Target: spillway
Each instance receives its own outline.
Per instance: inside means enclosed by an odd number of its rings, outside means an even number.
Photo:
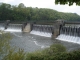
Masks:
[[[53,26],[51,25],[33,25],[32,31],[29,33],[41,36],[49,37],[53,36],[52,35]]]
[[[78,26],[63,26],[60,30],[60,34],[56,39],[60,40],[65,41],[76,43],[80,44],[80,27]]]
[[[21,32],[22,30],[22,24],[9,24],[7,28],[8,29],[3,30],[6,31],[17,32]]]

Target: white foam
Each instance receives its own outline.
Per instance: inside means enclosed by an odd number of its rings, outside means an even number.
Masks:
[[[60,34],[56,39],[60,40],[65,41],[76,43],[80,44],[80,37],[67,35],[63,34]]]
[[[7,29],[3,31],[12,32],[21,32],[21,29]]]
[[[0,27],[0,30],[4,30],[4,28],[2,27]]]
[[[41,47],[42,48],[46,48],[50,46],[46,46],[38,44],[37,41],[33,41],[36,45]]]
[[[21,32],[22,28],[21,30],[21,26],[8,26],[7,30],[6,28],[5,30],[4,26],[0,25],[0,30],[8,32]]]
[[[29,33],[32,34],[42,36],[47,37],[51,37],[52,33],[42,32],[33,30]]]

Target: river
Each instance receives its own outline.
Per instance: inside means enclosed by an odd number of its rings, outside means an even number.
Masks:
[[[48,47],[53,44],[57,43],[62,44],[66,47],[68,51],[70,51],[80,48],[80,45],[75,43],[67,42],[53,39],[55,40],[53,40],[49,37],[45,37],[31,34],[29,33],[15,32],[11,32],[12,38],[12,40],[10,42],[11,46],[16,46],[18,48],[24,49],[24,51],[28,52],[32,52],[37,50],[41,50]]]

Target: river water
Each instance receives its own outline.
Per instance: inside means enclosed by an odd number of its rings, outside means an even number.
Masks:
[[[80,48],[80,45],[79,44],[67,42],[58,40],[53,40],[49,37],[46,37],[34,35],[29,33],[15,32],[11,32],[12,38],[12,40],[10,42],[11,46],[16,46],[18,48],[24,49],[24,51],[28,52],[32,52],[37,50],[41,50],[48,47],[53,44],[57,43],[62,44],[66,47],[68,51],[74,50]]]

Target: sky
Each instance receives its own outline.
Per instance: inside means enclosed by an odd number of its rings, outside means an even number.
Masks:
[[[76,14],[80,15],[80,6],[76,6],[75,4],[71,6],[65,5],[59,5],[61,4],[55,5],[55,0],[0,0],[0,2],[7,3],[13,5],[17,5],[21,3],[22,3],[27,7],[32,7],[45,8],[53,9],[58,11],[61,12],[75,13],[78,13]]]

